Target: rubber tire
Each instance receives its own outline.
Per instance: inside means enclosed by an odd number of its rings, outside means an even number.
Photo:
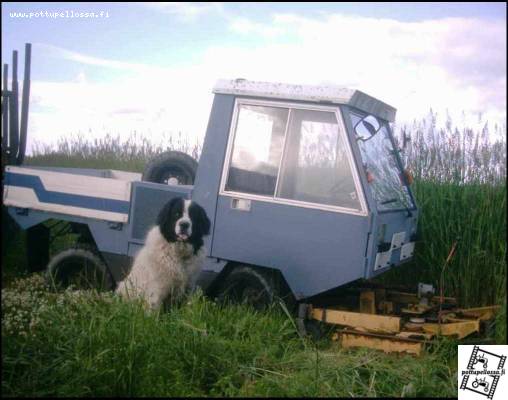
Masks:
[[[47,280],[57,289],[62,289],[66,288],[76,280],[76,273],[82,272],[84,266],[90,266],[87,273],[95,273],[91,276],[85,276],[87,283],[78,283],[76,289],[96,289],[100,291],[108,291],[113,290],[115,284],[111,274],[107,266],[94,246],[83,244],[77,244],[61,251],[52,257],[47,267]]]
[[[186,153],[175,151],[169,151],[161,154],[148,163],[142,176],[142,181],[167,184],[169,177],[177,177],[179,185],[192,185],[194,182],[198,165],[197,161]]]
[[[260,268],[257,268],[246,265],[237,265],[227,274],[214,292],[217,298],[220,302],[224,302],[228,300],[237,303],[246,303],[258,310],[264,310],[272,304],[280,299],[284,302],[289,313],[294,313],[296,308],[296,300],[287,285],[283,283],[280,276],[274,271],[269,270],[265,271]]]

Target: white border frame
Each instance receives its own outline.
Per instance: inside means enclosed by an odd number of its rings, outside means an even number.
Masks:
[[[363,216],[368,216],[368,210],[364,192],[358,174],[350,143],[347,134],[342,114],[338,106],[325,106],[309,104],[294,103],[281,101],[259,100],[240,98],[236,98],[234,108],[230,130],[228,136],[228,141],[221,179],[219,195],[224,196],[244,199],[261,201],[278,204],[302,207],[348,214]],[[306,202],[276,197],[276,193],[281,173],[280,169],[284,156],[284,147],[281,155],[274,196],[259,195],[225,190],[226,183],[232,155],[232,150],[235,137],[240,105],[249,105],[273,107],[288,108],[288,121],[292,109],[334,112],[339,126],[339,134],[346,146],[346,152],[356,190],[359,195],[361,210],[323,204]],[[288,124],[287,123],[284,141],[285,144],[287,134]]]

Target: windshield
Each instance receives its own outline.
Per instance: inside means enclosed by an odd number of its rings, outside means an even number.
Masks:
[[[379,211],[395,210],[400,209],[412,209],[414,206],[407,186],[403,184],[401,179],[402,171],[397,160],[396,151],[390,138],[389,132],[385,122],[381,121],[370,115],[366,117],[354,112],[350,112],[351,121],[353,126],[362,158],[362,162],[371,190]]]

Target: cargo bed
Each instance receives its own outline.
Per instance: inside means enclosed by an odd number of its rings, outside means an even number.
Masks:
[[[128,217],[132,182],[141,180],[141,174],[114,170],[105,170],[66,168],[48,168],[7,166],[6,168],[3,198],[4,205],[30,209],[104,220],[114,222],[128,222]]]

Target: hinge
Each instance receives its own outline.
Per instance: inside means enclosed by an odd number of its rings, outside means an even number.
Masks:
[[[20,215],[27,216],[29,212],[29,210],[28,208],[24,208],[16,207],[15,210],[16,215]]]
[[[108,222],[108,227],[113,230],[117,230],[121,231],[123,228],[123,223],[119,222]]]

